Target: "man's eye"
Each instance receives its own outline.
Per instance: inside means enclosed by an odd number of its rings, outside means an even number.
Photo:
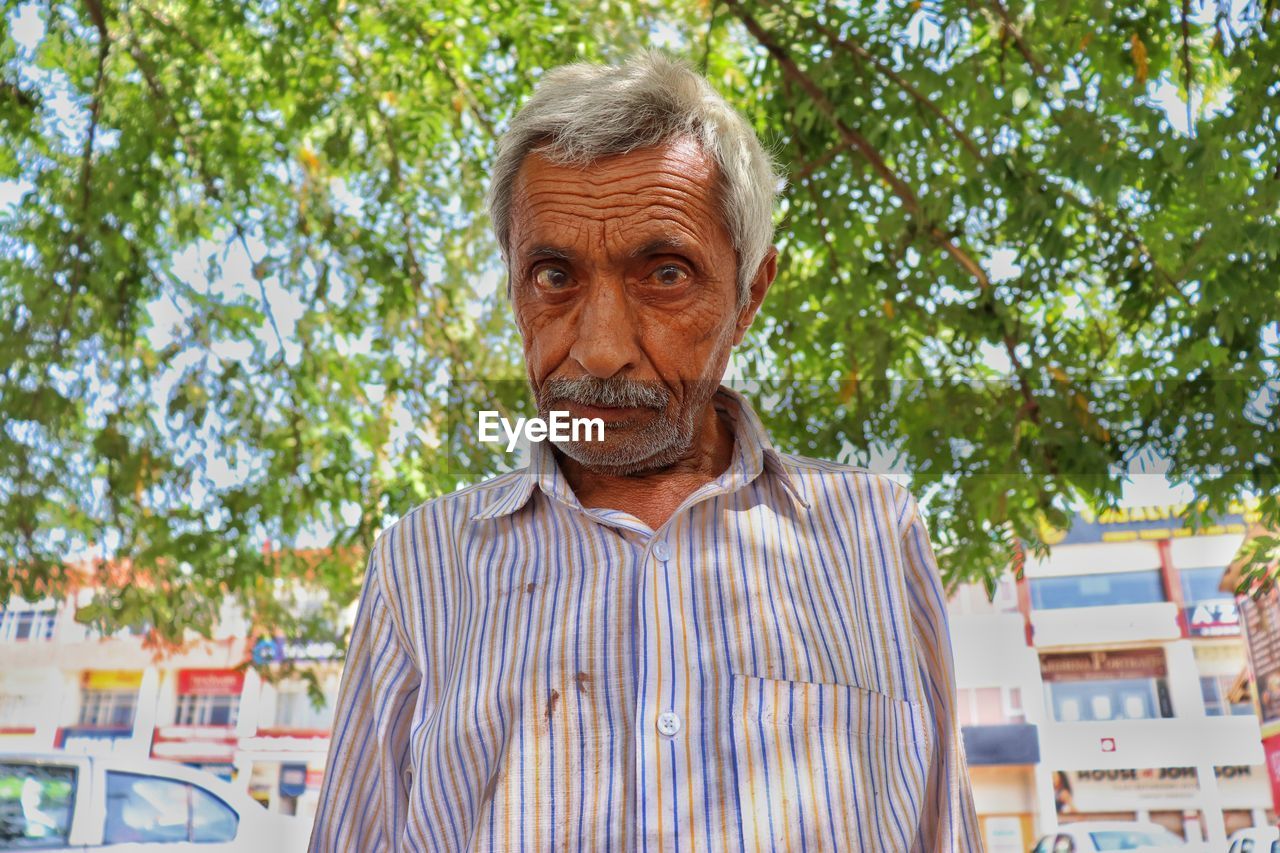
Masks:
[[[667,287],[677,286],[683,283],[687,280],[688,276],[687,272],[682,268],[673,264],[669,264],[658,267],[652,274],[652,277],[660,284]]]
[[[549,290],[558,290],[566,288],[570,281],[568,274],[564,270],[553,267],[544,267],[535,271],[534,276],[534,282],[538,287]]]

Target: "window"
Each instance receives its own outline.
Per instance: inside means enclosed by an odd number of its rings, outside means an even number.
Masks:
[[[7,761],[0,763],[0,848],[11,849],[46,847],[63,847],[67,845],[76,789],[76,770],[71,767]]]
[[[233,726],[236,722],[240,700],[239,695],[217,695],[185,694],[178,697],[177,712],[175,722],[179,725]]]
[[[202,788],[172,779],[108,771],[106,790],[106,815],[103,844],[140,843],[218,842],[234,840],[239,816],[221,800]]]
[[[961,726],[998,725],[1025,722],[1025,715],[1022,708],[1020,688],[1015,687],[988,687],[984,688],[963,688],[957,691],[958,705],[957,710]]]
[[[1034,578],[1029,581],[1033,608],[1041,610],[1161,602],[1166,600],[1159,570],[1140,571],[1039,578]]]
[[[39,721],[41,700],[40,695],[26,694],[12,694],[0,693],[0,726],[19,727],[34,726]]]
[[[192,841],[199,843],[234,841],[238,824],[238,815],[221,800],[201,788],[193,787],[192,814]]]
[[[1164,679],[1149,679],[1115,679],[1084,681],[1050,682],[1046,685],[1054,719],[1060,722],[1101,721],[1132,719],[1152,719],[1172,716]]]
[[[52,638],[56,622],[56,611],[51,608],[41,610],[0,610],[0,641],[21,642],[25,641],[48,640]]]
[[[102,689],[86,688],[82,690],[79,724],[87,727],[120,728],[133,726],[137,702],[137,689]]]
[[[1184,569],[1179,571],[1180,581],[1183,599],[1185,604],[1192,605],[1198,602],[1234,598],[1231,593],[1220,591],[1219,586],[1226,571],[1225,567],[1209,567],[1211,568]]]
[[[334,716],[334,705],[327,695],[323,707],[316,709],[305,689],[281,689],[277,695],[277,699],[274,726],[283,729],[326,730],[331,728]]]
[[[1210,716],[1237,715],[1255,715],[1255,710],[1252,701],[1230,703],[1228,696],[1235,680],[1235,676],[1216,675],[1218,676],[1201,676],[1200,681],[1206,714]]]
[[[1184,839],[1164,828],[1091,831],[1089,835],[1097,851],[1113,851],[1181,847],[1185,845]]]
[[[949,610],[955,615],[984,615],[996,613],[1015,613],[1019,612],[1016,580],[1009,576],[1003,576],[997,583],[993,596],[989,595],[983,584],[962,584],[949,596]]]

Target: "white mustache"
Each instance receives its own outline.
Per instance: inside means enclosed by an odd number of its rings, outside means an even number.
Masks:
[[[605,408],[636,408],[665,409],[670,401],[670,393],[661,384],[625,379],[600,379],[592,377],[574,379],[554,378],[546,381],[540,390],[541,403],[548,403],[554,400],[562,400],[583,405]]]

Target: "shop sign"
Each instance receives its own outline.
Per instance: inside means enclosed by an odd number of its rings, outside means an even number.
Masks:
[[[163,727],[154,734],[151,757],[188,763],[199,762],[227,763],[233,761],[239,740],[233,735],[227,737],[226,730],[213,727]]]
[[[1272,796],[1273,808],[1280,808],[1280,735],[1273,735],[1262,740],[1268,778]]]
[[[82,673],[82,687],[91,690],[119,690],[138,689],[141,685],[143,675],[141,671],[129,670],[91,670]]]
[[[1230,504],[1228,513],[1213,518],[1205,525],[1195,531],[1180,518],[1187,505],[1176,505],[1114,508],[1097,514],[1086,508],[1078,512],[1067,531],[1041,524],[1041,536],[1048,545],[1144,541],[1207,535],[1244,534],[1248,523],[1255,521],[1260,517],[1256,504],[1237,503]]]
[[[282,764],[280,769],[279,786],[279,792],[281,797],[298,797],[305,793],[307,786],[307,764]]]
[[[261,638],[254,643],[252,653],[253,662],[258,665],[287,662],[318,662],[340,660],[342,656],[336,643],[329,641],[301,641],[289,640],[282,637]]]
[[[1220,798],[1224,808],[1242,809],[1265,808],[1271,806],[1271,790],[1267,778],[1268,774],[1265,766],[1242,766],[1215,766]]]
[[[183,695],[238,695],[242,692],[244,680],[244,672],[240,670],[214,669],[185,669],[178,672],[178,694]]]
[[[1240,634],[1240,616],[1235,601],[1230,599],[1217,599],[1198,603],[1192,606],[1184,608],[1184,615],[1190,636],[1232,636]]]
[[[327,728],[305,731],[286,729],[259,729],[256,736],[243,738],[240,747],[246,751],[287,751],[317,753],[327,753],[330,732]]]
[[[72,726],[58,729],[55,735],[55,747],[71,752],[82,752],[100,753],[113,751],[117,745],[127,743],[133,736],[133,727],[109,727]]]
[[[1247,779],[1253,776],[1253,767],[1246,765],[1238,766],[1217,766],[1214,768],[1215,772],[1215,777],[1220,780],[1227,779]]]
[[[1060,771],[1054,775],[1055,798],[1060,814],[1115,810],[1118,797],[1129,801],[1182,799],[1194,797],[1200,791],[1195,767],[1169,767],[1165,768],[1113,769],[1074,771]]]
[[[1280,597],[1275,586],[1255,598],[1250,595],[1238,596],[1238,601],[1242,626],[1259,709],[1259,724],[1264,737],[1280,734]]]
[[[1134,678],[1160,678],[1166,675],[1165,653],[1159,648],[1133,650],[1043,654],[1040,660],[1042,677],[1045,681],[1056,682]]]

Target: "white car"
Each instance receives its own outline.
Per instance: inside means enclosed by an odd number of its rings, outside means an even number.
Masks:
[[[212,853],[267,850],[277,853],[303,849],[307,837],[292,818],[270,813],[244,792],[210,774],[168,762],[52,752],[48,753],[0,753],[0,850],[108,851],[119,853],[164,850]]]
[[[1228,853],[1280,853],[1280,829],[1265,826],[1242,829],[1232,834],[1228,840]]]
[[[1158,824],[1128,821],[1082,821],[1062,825],[1056,833],[1043,836],[1033,849],[1032,853],[1099,853],[1103,851],[1141,851],[1145,853],[1155,853],[1159,851],[1176,851],[1180,853],[1186,853],[1203,848],[1189,846],[1185,840]]]

